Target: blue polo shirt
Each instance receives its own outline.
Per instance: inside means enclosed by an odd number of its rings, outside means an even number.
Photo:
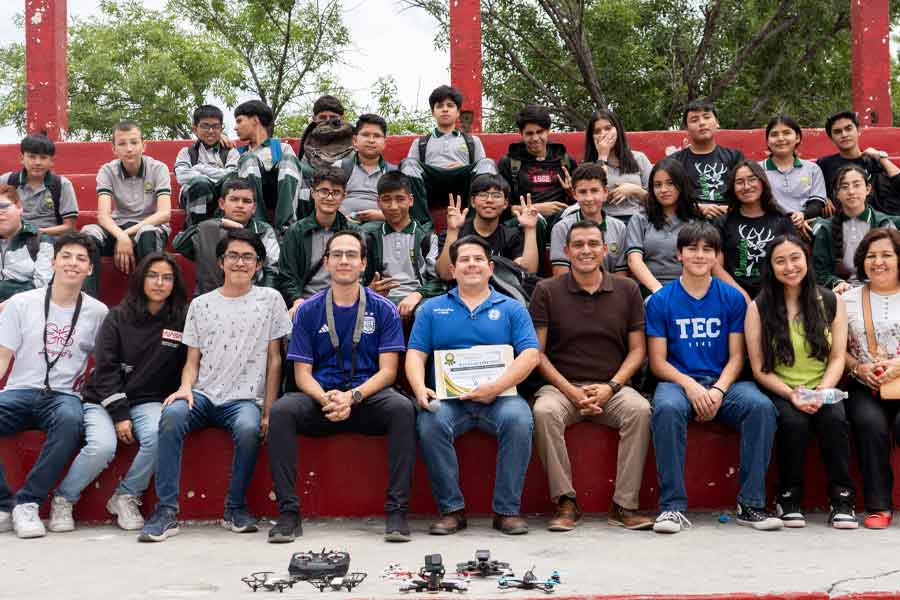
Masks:
[[[288,360],[312,364],[314,378],[326,390],[341,389],[342,375],[337,356],[329,338],[326,314],[326,289],[315,294],[300,306],[294,315],[293,328],[287,355]],[[366,287],[366,304],[362,335],[356,353],[356,366],[351,387],[358,387],[379,370],[379,353],[405,352],[403,330],[399,314],[393,303]],[[352,336],[358,309],[358,303],[348,307],[334,306],[335,324],[340,342],[339,352],[347,378],[351,370]]]
[[[705,295],[698,300],[686,292],[678,278],[650,297],[646,307],[646,329],[648,337],[667,338],[667,361],[682,373],[692,377],[719,377],[729,358],[728,338],[731,333],[743,333],[746,303],[742,295],[736,289],[716,278],[712,278],[712,282]]]
[[[454,288],[448,293],[428,300],[421,308],[416,318],[407,347],[428,354],[431,360],[434,350],[450,350],[482,345],[511,345],[516,355],[530,348],[539,348],[536,333],[527,309],[520,303],[491,289],[491,295],[472,312],[459,297],[458,288]]]

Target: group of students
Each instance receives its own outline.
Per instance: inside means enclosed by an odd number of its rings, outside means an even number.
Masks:
[[[582,165],[547,137],[552,123],[546,108],[526,106],[517,119],[522,138],[495,165],[477,138],[456,128],[463,98],[445,85],[429,97],[437,127],[414,142],[399,167],[383,160],[387,124],[378,115],[362,115],[352,130],[352,153],[341,144],[343,108],[331,97],[319,99],[299,153],[272,135],[272,112],[257,100],[235,109],[238,148],[223,135],[221,110],[202,106],[193,114],[197,142],[179,152],[174,168],[187,221],[172,246],[197,266],[192,295],[174,258],[163,250],[170,234],[171,190],[167,166],[147,156],[138,124],[124,120],[113,129],[114,159],[97,173],[98,222],[72,232],[77,212],[71,182],[52,173],[53,144],[35,134],[22,141],[23,169],[0,184],[0,373],[16,358],[0,400],[0,436],[35,427],[48,432],[41,456],[14,497],[0,468],[0,530],[13,529],[21,538],[45,535],[38,511],[76,450],[77,456],[51,499],[50,531],[69,531],[79,494],[110,464],[118,443],[139,445],[139,451],[106,507],[123,529],[140,530],[141,541],[161,541],[176,533],[183,441],[188,432],[210,426],[228,429],[236,445],[222,523],[235,532],[256,531],[258,519],[247,510],[246,495],[260,443],[267,442],[279,517],[267,536],[272,543],[290,541],[303,532],[296,491],[298,435],[321,436],[347,431],[389,436],[385,536],[389,542],[411,539],[406,510],[418,444],[440,515],[430,534],[453,534],[467,525],[453,439],[476,426],[498,438],[493,527],[511,535],[529,531],[519,507],[533,440],[558,510],[547,526],[554,531],[572,530],[581,518],[564,436],[567,426],[587,419],[619,430],[616,487],[608,520],[623,527],[673,533],[689,525],[683,472],[688,421],[718,420],[740,430],[742,442],[737,522],[760,529],[805,525],[802,506],[805,448],[814,430],[823,449],[833,527],[856,528],[855,485],[849,474],[851,427],[863,474],[867,528],[886,528],[891,519],[890,423],[900,433],[897,411],[877,391],[900,375],[900,329],[897,213],[900,170],[880,150],[860,151],[856,115],[839,112],[826,125],[840,152],[813,164],[796,156],[803,132],[790,116],[774,117],[765,130],[770,157],[759,164],[715,143],[718,121],[712,104],[692,102],[683,114],[690,145],[655,164],[630,147],[620,118],[606,109],[592,115]],[[498,379],[454,398],[435,397],[434,351],[510,344],[516,357]],[[130,276],[126,298],[110,311],[96,299],[101,254]],[[637,512],[643,466],[652,440],[660,483],[660,507],[655,520]],[[779,481],[775,515],[766,509],[765,475],[776,440]],[[801,390],[836,388],[850,372],[847,402],[824,405]],[[159,502],[146,522],[138,507],[153,476]],[[395,385],[403,353],[408,394]],[[641,378],[651,401],[631,386]],[[430,220],[445,205],[444,224]],[[413,321],[407,343],[403,321]],[[86,378],[91,353],[96,367]]]

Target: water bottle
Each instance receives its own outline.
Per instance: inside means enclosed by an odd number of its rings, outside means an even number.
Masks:
[[[830,404],[834,404],[847,398],[849,393],[835,388],[828,388],[820,390],[813,390],[802,387],[798,389],[800,401],[804,403],[813,403],[820,402],[824,405]]]

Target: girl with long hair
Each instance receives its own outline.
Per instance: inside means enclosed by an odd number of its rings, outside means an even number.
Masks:
[[[814,432],[818,440],[828,480],[827,491],[831,506],[828,522],[834,528],[849,529],[858,528],[854,510],[855,485],[850,473],[850,448],[849,431],[843,402],[825,404],[820,400],[806,400],[800,389],[821,390],[836,388],[843,376],[847,335],[847,315],[843,301],[832,291],[816,285],[806,244],[792,232],[774,237],[762,269],[759,294],[748,308],[745,321],[746,344],[754,377],[770,397],[778,412],[778,426],[776,434],[778,474],[777,511],[786,527],[804,527],[806,522],[802,507],[805,464],[810,434]]]

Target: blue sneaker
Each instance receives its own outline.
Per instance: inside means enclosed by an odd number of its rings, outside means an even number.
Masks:
[[[223,527],[237,533],[252,533],[258,530],[257,524],[258,518],[247,511],[246,509],[241,508],[231,510],[226,512],[221,523]]]
[[[163,507],[157,507],[150,519],[146,522],[139,535],[138,541],[145,542],[160,542],[179,533],[179,523],[177,519],[177,512],[171,508]]]

